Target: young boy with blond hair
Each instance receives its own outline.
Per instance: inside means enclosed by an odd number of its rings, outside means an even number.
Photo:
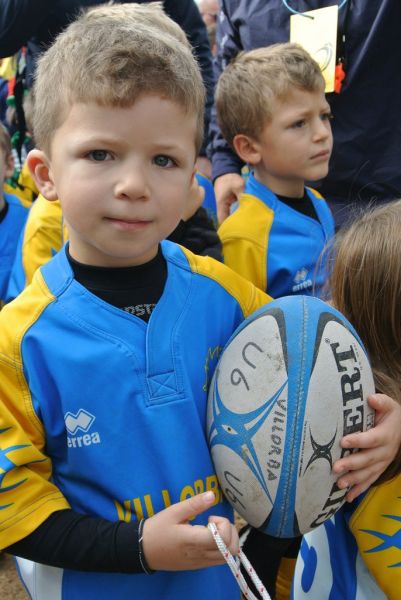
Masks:
[[[4,191],[5,179],[13,174],[13,160],[10,136],[2,124],[0,127],[0,184],[3,188],[0,194],[0,309],[6,298],[8,285],[12,268],[17,250],[19,236],[24,226],[28,212],[27,208],[23,206],[20,200],[14,195]]]
[[[325,84],[319,66],[303,48],[287,42],[239,54],[228,66],[219,79],[216,92],[216,103],[219,122],[224,136],[240,157],[250,166],[251,172],[239,201],[239,207],[219,228],[225,263],[274,297],[292,294],[318,294],[326,278],[324,264],[317,265],[322,249],[334,234],[334,223],[327,204],[314,189],[305,187],[305,181],[315,181],[326,176],[332,147],[331,114],[324,92]]]
[[[50,201],[59,198],[69,235],[69,244],[34,275],[33,282],[17,299],[5,307],[0,323],[0,446],[3,454],[0,546],[19,556],[19,569],[28,591],[38,600],[61,598],[203,598],[209,591],[217,599],[239,598],[239,590],[227,566],[212,568],[225,562],[205,525],[209,519],[215,521],[230,550],[237,553],[238,541],[230,510],[219,489],[207,445],[205,431],[206,393],[205,379],[212,349],[222,348],[240,321],[270,299],[213,259],[201,258],[165,239],[175,228],[185,210],[194,176],[196,155],[202,140],[204,90],[199,69],[183,33],[158,7],[128,5],[94,8],[71,24],[39,61],[35,86],[34,135],[37,146],[27,160],[41,193]],[[204,317],[212,297],[216,322],[207,324]]]
[[[27,160],[41,193],[51,202],[59,198],[69,233],[69,243],[34,275],[31,285],[0,314],[0,439],[2,474],[0,480],[0,547],[18,556],[19,571],[29,593],[35,600],[164,598],[201,600],[209,593],[216,600],[240,598],[235,582],[216,545],[205,524],[212,519],[231,552],[239,551],[231,510],[218,487],[205,436],[206,400],[209,373],[213,371],[218,354],[242,319],[270,300],[268,296],[215,260],[197,255],[165,239],[184,213],[195,170],[195,160],[202,137],[204,93],[200,73],[186,40],[180,41],[167,30],[174,25],[160,12],[156,14],[163,28],[153,24],[158,7],[128,5],[89,10],[65,30],[39,61],[35,87],[34,132],[38,148],[31,151]],[[355,473],[347,473],[348,484],[360,481],[367,463],[361,455]],[[339,468],[353,469],[354,456],[340,460]],[[352,436],[347,441],[359,446],[361,437]],[[213,322],[206,317],[213,302]],[[392,458],[398,447],[398,437],[390,452]],[[366,446],[371,437],[370,431],[362,437]],[[374,433],[383,442],[380,426]],[[130,308],[148,307],[141,313]]]

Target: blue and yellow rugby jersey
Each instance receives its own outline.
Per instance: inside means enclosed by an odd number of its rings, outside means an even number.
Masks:
[[[26,286],[30,283],[37,268],[46,263],[62,248],[67,236],[67,231],[63,223],[60,201],[48,201],[40,194],[30,209],[24,229],[20,237],[7,291],[7,301],[11,300],[18,296]]]
[[[401,475],[389,481],[372,488],[352,503],[344,505],[333,518],[306,535],[303,540],[297,562],[292,593],[292,600],[320,600],[324,599],[337,600],[399,600],[401,593]]]
[[[76,511],[113,520],[131,520],[149,516],[169,505],[209,489],[216,492],[216,506],[196,520],[205,525],[209,513],[231,516],[233,512],[222,497],[208,450],[205,432],[207,388],[221,349],[242,320],[271,299],[250,283],[213,259],[193,255],[185,249],[167,241],[161,244],[167,262],[168,274],[164,291],[148,323],[99,299],[75,281],[64,249],[36,272],[32,284],[0,313],[0,441],[2,474],[0,481],[0,547],[6,547],[29,534],[54,511],[70,506]],[[216,600],[239,599],[239,589],[227,566],[188,572],[159,572],[151,576],[75,572],[38,565],[25,570],[28,561],[19,561],[25,584],[36,600],[98,600],[148,598],[203,600],[208,593]]]
[[[315,191],[307,187],[307,193],[313,204],[319,221],[298,212],[281,201],[265,186],[256,180],[252,173],[245,184],[245,191],[240,198],[238,207],[220,226],[218,232],[222,242],[224,262],[234,270],[251,281],[259,288],[266,291],[273,297],[296,294],[318,295],[326,280],[326,271],[319,257],[326,244],[331,240],[334,234],[334,222],[327,204]]]
[[[25,208],[17,197],[4,192],[4,198],[8,205],[8,210],[6,216],[0,224],[0,302],[6,300],[8,287],[10,276],[17,251],[18,242],[20,234],[23,228],[29,211]]]

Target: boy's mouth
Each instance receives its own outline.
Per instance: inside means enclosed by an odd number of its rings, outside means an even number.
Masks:
[[[316,154],[311,157],[311,160],[327,160],[330,156],[330,151],[328,150],[323,150]]]
[[[106,219],[118,228],[124,230],[131,230],[129,231],[141,230],[145,228],[149,225],[150,221],[148,220],[134,219],[116,218],[110,217]]]

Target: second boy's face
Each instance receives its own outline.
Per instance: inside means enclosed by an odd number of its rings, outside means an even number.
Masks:
[[[284,101],[275,101],[273,108],[273,118],[263,131],[257,142],[260,155],[260,163],[255,166],[255,176],[277,194],[290,197],[302,197],[305,181],[315,181],[325,177],[328,172],[328,165],[333,143],[330,123],[331,113],[323,92],[309,92],[293,88]]]
[[[189,193],[194,171],[196,120],[194,115],[188,115],[177,103],[155,96],[144,96],[128,108],[106,107],[95,104],[74,104],[64,122],[56,132],[52,141],[49,163],[49,180],[61,202],[63,213],[69,232],[71,256],[82,263],[100,266],[133,266],[147,262],[156,255],[159,242],[173,231],[181,218]]]

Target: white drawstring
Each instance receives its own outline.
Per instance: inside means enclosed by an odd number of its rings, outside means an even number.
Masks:
[[[216,525],[212,522],[208,524],[208,528],[211,532],[215,540],[217,546],[226,561],[236,580],[245,598],[251,600],[257,600],[257,599],[250,589],[241,572],[240,566],[241,562],[252,581],[257,591],[260,593],[262,600],[271,600],[269,594],[257,575],[251,564],[241,549],[237,557],[235,557],[231,554],[218,532]]]

